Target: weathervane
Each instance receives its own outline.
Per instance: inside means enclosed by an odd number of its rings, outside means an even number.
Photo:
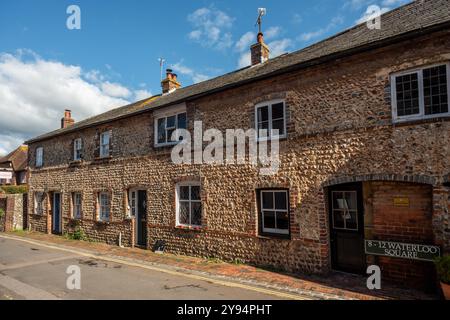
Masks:
[[[266,8],[258,8],[258,18],[256,23],[255,26],[258,25],[259,31],[259,33],[262,33],[262,17],[266,15],[267,11]]]

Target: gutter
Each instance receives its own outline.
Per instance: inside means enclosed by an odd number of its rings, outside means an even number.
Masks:
[[[304,69],[323,64],[332,60],[340,59],[346,57],[376,49],[412,39],[416,37],[435,32],[441,31],[450,26],[450,20],[442,23],[423,28],[417,29],[388,38],[366,44],[346,50],[334,53],[279,69],[275,71],[259,76],[257,76],[213,89],[181,99],[175,101],[161,106],[141,110],[114,118],[90,124],[73,129],[61,132],[47,137],[39,138],[39,137],[25,141],[27,145],[41,141],[47,140],[84,129],[97,126],[135,116],[141,114],[175,105],[181,103],[190,101],[216,93],[232,89],[247,84],[270,78],[287,73]]]

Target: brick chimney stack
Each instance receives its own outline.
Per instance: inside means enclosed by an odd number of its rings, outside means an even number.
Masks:
[[[178,81],[177,79],[177,75],[175,73],[174,74],[172,69],[167,69],[166,72],[166,77],[161,83],[163,95],[164,94],[170,93],[181,87],[181,85]]]
[[[71,126],[75,123],[75,121],[71,116],[71,110],[66,109],[64,113],[64,116],[61,120],[61,128],[67,128]]]
[[[270,50],[268,46],[264,43],[264,36],[262,32],[259,32],[257,38],[257,43],[251,46],[251,60],[252,66],[262,63],[263,63],[269,60]]]

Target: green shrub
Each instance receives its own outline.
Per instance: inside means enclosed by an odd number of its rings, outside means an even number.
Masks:
[[[65,236],[67,239],[72,240],[84,241],[88,241],[88,238],[84,232],[80,227],[77,227],[74,231],[70,233],[66,233]]]
[[[0,219],[4,217],[3,216],[5,215],[5,212],[3,208],[0,208]]]
[[[435,263],[438,276],[441,282],[445,283],[446,284],[450,284],[450,255],[446,255],[446,256],[436,259]]]
[[[2,189],[4,193],[9,194],[23,194],[28,192],[28,190],[27,186],[4,186],[0,188]]]

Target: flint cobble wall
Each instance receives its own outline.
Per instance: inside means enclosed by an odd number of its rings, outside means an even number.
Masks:
[[[282,97],[287,103],[288,138],[280,143],[281,165],[275,176],[260,176],[257,168],[246,165],[239,166],[205,165],[174,165],[170,159],[170,149],[153,147],[153,113],[144,114],[32,144],[30,148],[30,167],[34,165],[34,150],[40,146],[44,147],[44,169],[32,169],[30,176],[30,204],[34,192],[53,190],[63,193],[64,230],[70,223],[70,192],[81,191],[83,195],[83,229],[89,237],[110,243],[117,243],[118,233],[123,231],[124,243],[130,245],[132,228],[127,216],[126,191],[136,186],[148,190],[147,216],[149,249],[158,240],[165,240],[167,252],[216,257],[229,260],[238,259],[248,263],[272,266],[290,271],[325,272],[330,268],[329,255],[328,215],[324,189],[332,181],[350,181],[353,177],[370,176],[430,181],[439,187],[450,172],[450,152],[449,147],[450,123],[443,119],[392,125],[389,75],[394,72],[428,64],[448,61],[450,57],[450,39],[448,30],[438,33],[307,69],[264,80],[191,101],[187,103],[188,127],[192,130],[194,120],[202,120],[204,129],[214,128],[224,131],[231,128],[254,128],[255,103]],[[264,187],[282,187],[290,190],[291,240],[269,239],[258,235],[258,216],[255,190]],[[180,230],[175,227],[175,184],[186,179],[202,181],[203,230]],[[104,225],[95,222],[95,194],[100,191],[112,192],[112,223]],[[97,135],[104,130],[112,130],[112,159],[98,160],[95,156]],[[449,249],[448,224],[448,210],[434,211],[435,221],[444,221],[447,225],[434,223],[435,241]],[[69,165],[72,154],[71,142],[78,137],[83,137],[85,149],[83,163]],[[46,218],[30,215],[30,221],[36,230],[48,232],[44,227]],[[45,214],[51,211],[46,207]]]
[[[3,209],[3,216],[0,217],[0,231],[12,231],[16,229],[23,229],[23,213],[24,215],[23,206],[23,194],[0,194],[0,208]]]

